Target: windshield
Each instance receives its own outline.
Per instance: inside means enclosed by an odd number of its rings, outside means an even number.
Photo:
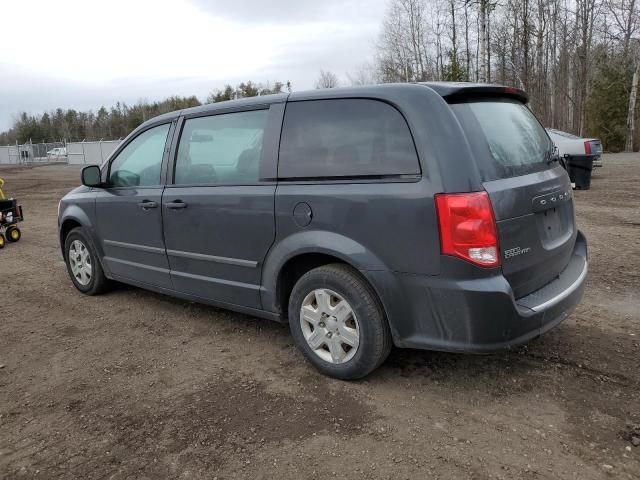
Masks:
[[[478,165],[484,180],[491,180],[527,174],[547,168],[553,153],[553,144],[542,126],[528,108],[520,102],[505,100],[491,100],[489,101],[476,101],[454,104],[452,108],[461,122],[476,154]]]

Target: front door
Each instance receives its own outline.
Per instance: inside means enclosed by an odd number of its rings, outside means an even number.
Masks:
[[[269,109],[255,110],[204,116],[184,120],[176,155],[173,182],[168,182],[162,199],[166,248],[174,286],[178,291],[209,300],[261,309],[260,290],[262,263],[275,237],[274,206],[275,182],[262,180],[261,169],[265,162],[271,164],[274,151],[262,148],[269,116]]]
[[[172,287],[162,230],[162,211],[161,207],[163,188],[161,176],[163,160],[166,156],[166,152],[171,124],[162,124],[143,131],[125,146],[112,161],[109,168],[107,187],[99,191],[96,200],[96,210],[97,224],[104,254],[103,260],[111,273],[125,280],[166,288]]]

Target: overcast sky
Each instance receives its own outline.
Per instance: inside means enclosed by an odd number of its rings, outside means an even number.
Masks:
[[[198,96],[202,101],[211,90],[248,80],[262,82],[291,81],[295,90],[312,88],[320,69],[334,71],[342,80],[371,58],[387,0],[16,0],[2,0],[0,34],[0,132],[11,126],[13,116],[20,111],[37,113],[57,107],[96,111],[101,105],[109,106],[118,101],[134,102],[140,99],[158,100],[173,94]]]

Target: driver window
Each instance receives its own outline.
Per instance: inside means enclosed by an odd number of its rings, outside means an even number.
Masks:
[[[112,162],[109,177],[109,183],[111,187],[153,186],[160,184],[161,168],[165,145],[170,125],[166,124],[149,129],[138,136],[125,147]]]

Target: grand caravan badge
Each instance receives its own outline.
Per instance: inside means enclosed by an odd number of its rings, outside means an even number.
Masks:
[[[520,255],[529,253],[532,249],[529,247],[522,248],[520,247],[513,247],[515,248],[508,249],[504,251],[505,258],[507,259],[518,256]]]

